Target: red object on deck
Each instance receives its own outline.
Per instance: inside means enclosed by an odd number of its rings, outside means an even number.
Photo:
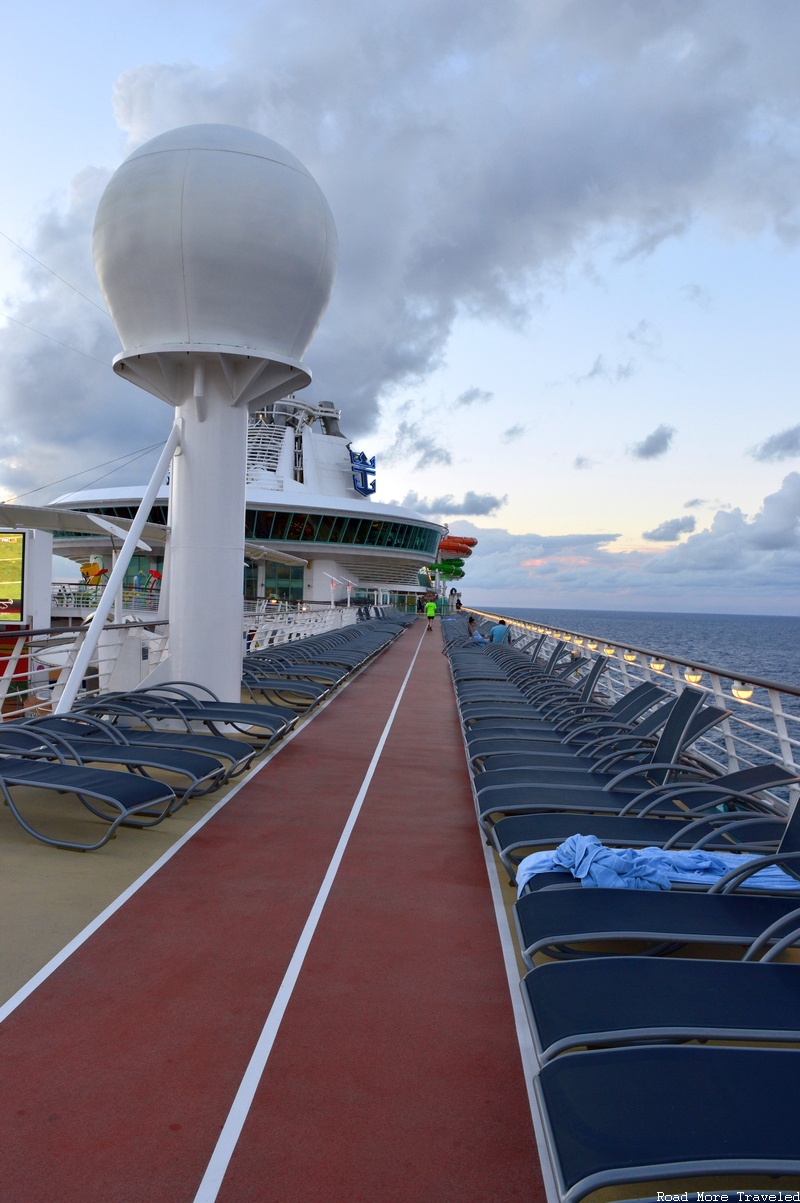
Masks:
[[[283,750],[0,1026],[3,1089],[0,1098],[0,1197],[13,1203],[191,1203],[421,635],[425,639],[219,1195],[220,1203],[488,1203],[544,1200],[508,990],[447,667],[438,636],[428,642],[421,623],[403,636]],[[148,838],[145,832],[121,831],[119,839]]]

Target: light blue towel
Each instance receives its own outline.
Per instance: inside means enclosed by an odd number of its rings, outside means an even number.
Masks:
[[[732,868],[757,858],[757,854],[733,853],[711,853],[701,850],[667,851],[654,847],[639,849],[617,849],[605,847],[596,836],[573,835],[554,850],[532,854],[522,860],[517,870],[518,896],[531,878],[538,874],[556,871],[569,871],[586,888],[608,888],[670,890],[673,883],[699,885],[708,888]],[[800,883],[776,865],[769,865],[743,883],[743,888],[793,890],[800,890]]]

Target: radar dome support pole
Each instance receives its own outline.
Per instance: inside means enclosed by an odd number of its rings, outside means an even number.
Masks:
[[[331,295],[337,262],[337,232],[325,198],[307,168],[281,146],[251,130],[219,124],[189,126],[163,133],[136,149],[111,177],[97,209],[93,247],[97,277],[124,350],[114,359],[114,372],[176,408],[184,427],[171,481],[169,559],[170,677],[207,687],[225,702],[241,698],[245,493],[248,414],[309,385],[312,376],[301,362]]]
[[[231,406],[222,368],[195,361],[187,372],[189,393],[177,411],[184,421],[180,452],[175,458],[171,479],[170,592],[170,678],[207,685],[224,701],[241,700],[245,499],[245,478],[248,408]]]

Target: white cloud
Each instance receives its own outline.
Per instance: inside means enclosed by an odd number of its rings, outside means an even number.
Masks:
[[[669,450],[676,431],[673,427],[661,424],[640,442],[633,445],[630,449],[630,455],[635,458],[647,460],[657,458],[663,455]]]
[[[403,420],[398,424],[393,443],[380,454],[381,459],[389,464],[416,458],[415,470],[421,470],[432,465],[449,465],[452,461],[451,453],[443,447],[431,436],[423,433],[419,423]]]
[[[579,384],[591,382],[597,380],[603,380],[610,383],[617,383],[628,379],[636,372],[636,364],[634,360],[626,360],[612,365],[608,364],[604,356],[599,353],[590,369],[582,375],[573,376],[574,381]]]
[[[508,500],[507,496],[500,497],[490,494],[479,494],[467,490],[462,501],[458,501],[450,494],[431,499],[422,498],[412,490],[401,500],[400,505],[426,515],[447,516],[493,516]]]
[[[692,516],[684,516],[664,521],[655,528],[649,531],[643,532],[642,537],[646,540],[653,542],[677,542],[681,534],[693,532],[696,526],[696,519]]]
[[[800,456],[800,425],[796,425],[775,434],[769,437],[751,452],[754,458],[762,462],[779,461]]]
[[[463,392],[456,398],[455,405],[460,406],[469,406],[478,403],[485,403],[493,400],[494,396],[492,392],[475,387],[471,387]]]
[[[555,0],[551,3],[388,0],[377,10],[364,0],[334,7],[326,0],[266,1],[243,17],[230,53],[213,69],[189,62],[142,64],[123,73],[115,87],[115,113],[131,147],[172,126],[204,120],[249,125],[285,144],[309,166],[328,197],[339,228],[341,259],[334,299],[309,354],[314,394],[344,407],[347,433],[361,435],[373,425],[380,401],[398,386],[420,381],[440,363],[451,328],[459,314],[520,324],[529,313],[536,291],[604,239],[622,247],[620,258],[645,255],[703,218],[752,236],[768,228],[789,244],[800,236],[796,182],[798,173],[796,49],[800,35],[800,5],[668,0],[637,5],[621,0]],[[142,446],[169,423],[164,407],[103,374],[100,368],[31,335],[3,330],[0,399],[7,459],[19,451],[28,475],[9,467],[6,483],[50,478],[56,440],[65,455],[103,459],[123,445]],[[109,359],[115,343],[89,305],[69,293],[59,300],[56,282],[28,271],[26,296],[11,299],[9,312],[48,333]],[[84,289],[92,289],[88,234],[101,177],[77,183],[83,195],[65,216],[45,215],[32,249]],[[601,356],[586,376],[624,380],[634,361],[607,364]]]

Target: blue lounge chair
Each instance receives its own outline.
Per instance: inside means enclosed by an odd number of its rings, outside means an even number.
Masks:
[[[13,817],[35,839],[55,847],[78,851],[92,851],[103,847],[115,834],[120,825],[140,827],[152,826],[162,821],[173,809],[177,800],[174,791],[162,783],[128,773],[79,767],[59,760],[55,763],[11,757],[0,757],[0,789]],[[73,795],[88,810],[107,824],[100,838],[87,843],[46,834],[25,818],[20,808],[25,803],[18,798],[17,790],[31,788],[48,794]]]
[[[540,1065],[574,1049],[645,1043],[692,1040],[759,1043],[800,1043],[800,965],[733,961],[619,956],[542,964],[528,973],[520,984],[533,1042]]]
[[[682,1193],[689,1178],[695,1179],[697,1189],[715,1189],[707,1179],[715,1174],[716,1189],[723,1189],[738,1174],[763,1175],[763,1188],[776,1194],[771,1176],[787,1175],[796,1189],[800,1167],[800,1148],[797,1137],[800,1110],[796,1101],[800,1054],[797,1050],[711,1047],[636,1047],[574,1053],[548,1062],[533,1082],[559,1197],[564,1203],[576,1203],[594,1190],[646,1182],[664,1188],[664,1184],[680,1180]],[[639,1199],[655,1199],[656,1191],[648,1189]]]

